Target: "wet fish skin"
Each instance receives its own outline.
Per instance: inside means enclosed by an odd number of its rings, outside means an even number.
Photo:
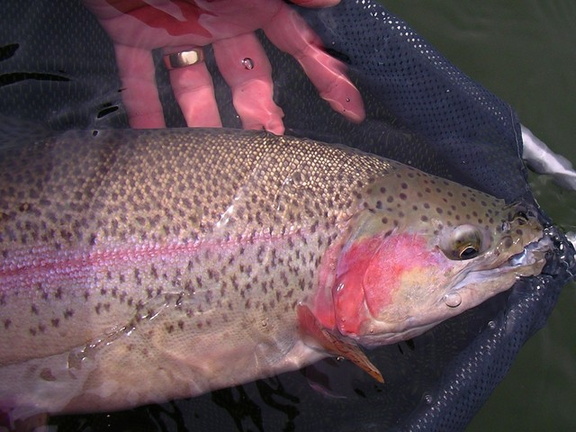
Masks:
[[[375,338],[374,331],[410,337],[474,304],[466,298],[462,306],[446,307],[445,296],[454,284],[435,286],[414,298],[415,286],[396,290],[392,311],[384,306],[369,324],[365,315],[355,328],[342,322],[339,308],[359,308],[373,294],[360,287],[360,296],[342,297],[335,282],[341,283],[355,247],[367,241],[418,237],[431,260],[442,259],[442,278],[462,280],[466,267],[499,268],[543,234],[534,216],[518,215],[518,209],[484,194],[420,172],[412,168],[346,148],[263,133],[216,130],[131,131],[70,132],[22,146],[6,146],[0,156],[0,401],[15,419],[44,411],[55,412],[115,409],[192,395],[301,367],[327,355],[322,344],[310,339],[297,320],[296,308],[305,304],[328,330],[368,345],[394,342],[394,337]],[[476,226],[486,245],[477,258],[469,260],[447,259],[441,241],[463,222]],[[511,286],[517,274],[538,274],[544,262],[539,258],[518,270],[474,286],[475,302]],[[427,309],[416,307],[419,315],[411,333],[415,299],[431,306]],[[448,197],[467,204],[449,208]],[[393,322],[383,330],[378,327],[383,320]],[[488,284],[487,294],[477,294]]]

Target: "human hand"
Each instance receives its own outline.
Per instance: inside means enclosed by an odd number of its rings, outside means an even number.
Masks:
[[[173,60],[181,52],[190,52],[197,59],[169,69],[172,88],[188,125],[192,127],[220,127],[221,122],[214,94],[212,79],[202,59],[201,47],[212,44],[217,67],[232,90],[233,103],[245,129],[264,129],[279,134],[283,133],[282,110],[273,102],[273,86],[270,63],[254,32],[261,28],[274,45],[297,59],[323,99],[335,110],[354,122],[362,121],[365,115],[362,100],[358,91],[345,75],[345,65],[323,51],[320,39],[297,13],[281,0],[158,0],[147,3],[143,0],[83,0],[84,4],[92,11],[113,41],[120,76],[123,88],[122,95],[131,126],[137,128],[151,128],[166,127],[155,80],[152,50],[160,48],[168,60]],[[321,7],[335,5],[340,0],[294,0],[299,5],[309,7]]]

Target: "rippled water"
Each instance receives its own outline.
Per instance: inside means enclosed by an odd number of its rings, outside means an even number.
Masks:
[[[535,0],[485,0],[481,2],[469,0],[430,0],[426,2],[410,0],[385,0],[384,5],[407,21],[461,69],[512,105],[517,111],[523,123],[552,148],[576,163],[576,100],[576,3],[572,0],[541,1]],[[526,344],[508,375],[469,427],[469,431],[500,431],[521,430],[532,431],[555,430],[561,431],[576,430],[576,343],[576,284],[571,284],[565,288],[558,305],[546,326]],[[565,229],[576,231],[576,193],[564,191],[554,186],[548,179],[534,177],[532,184],[539,202],[548,214]]]

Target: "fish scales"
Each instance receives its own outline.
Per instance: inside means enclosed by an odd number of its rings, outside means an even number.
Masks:
[[[190,138],[190,134],[100,131],[96,135],[72,133],[4,153],[0,164],[2,231],[0,239],[2,287],[0,308],[2,319],[1,345],[11,349],[2,351],[2,366],[36,357],[39,348],[45,357],[71,350],[108,334],[135,325],[129,321],[147,319],[169,304],[175,295],[181,309],[180,318],[166,321],[163,338],[179,341],[178,334],[207,335],[231,328],[229,344],[251,334],[253,322],[262,333],[286,332],[285,351],[294,344],[294,303],[313,287],[315,270],[321,255],[336,233],[338,221],[345,220],[353,209],[352,188],[366,177],[387,169],[387,163],[360,155],[351,157],[348,151],[275,136],[246,134],[232,150],[225,145],[225,133],[206,132]],[[255,267],[263,263],[263,272]]]
[[[22,412],[95,410],[125,407],[191,395],[300,367],[328,355],[322,344],[303,339],[296,309],[308,305],[320,325],[351,339],[364,324],[325,311],[349,300],[332,289],[339,282],[337,269],[349,264],[338,256],[376,231],[386,237],[413,224],[430,225],[433,235],[467,222],[490,231],[503,220],[516,221],[502,201],[400,164],[342,147],[265,133],[213,130],[106,131],[72,131],[27,145],[5,147],[0,154],[0,374],[0,406],[25,406]],[[537,240],[532,228],[516,234],[521,251],[527,242]],[[406,312],[401,308],[390,313],[391,322]],[[342,295],[355,296],[345,289]]]

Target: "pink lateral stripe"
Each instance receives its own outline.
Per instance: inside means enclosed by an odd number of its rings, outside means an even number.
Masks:
[[[21,287],[23,282],[29,286],[37,283],[46,282],[51,278],[58,280],[84,277],[94,274],[94,270],[115,268],[123,263],[136,263],[140,261],[161,258],[172,258],[184,255],[189,259],[199,253],[200,250],[219,250],[254,244],[269,243],[274,243],[287,240],[294,237],[307,235],[310,230],[301,228],[291,233],[282,235],[260,234],[254,236],[234,237],[229,240],[211,241],[198,241],[191,243],[176,243],[161,245],[151,245],[128,248],[119,248],[93,251],[65,250],[56,251],[48,246],[34,248],[32,251],[10,251],[12,256],[0,263],[0,289],[5,292],[11,287]]]

